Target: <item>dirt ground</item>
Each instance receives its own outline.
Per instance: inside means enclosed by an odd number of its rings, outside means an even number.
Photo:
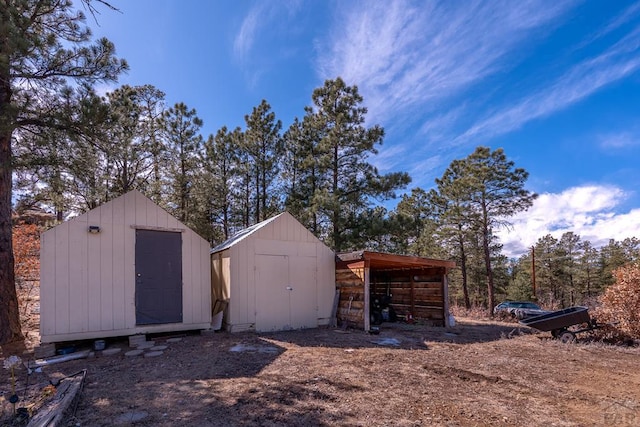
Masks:
[[[418,325],[383,324],[380,335],[370,335],[361,331],[322,329],[265,334],[241,333],[185,334],[179,342],[168,342],[166,337],[155,337],[156,344],[166,345],[167,349],[158,357],[126,357],[122,353],[129,349],[127,340],[107,340],[107,348],[123,348],[121,353],[109,357],[97,352],[94,357],[52,365],[28,376],[29,388],[25,389],[27,371],[23,366],[16,371],[19,406],[35,405],[45,400],[45,385],[86,368],[86,380],[73,414],[67,417],[67,426],[100,426],[123,425],[156,426],[223,426],[246,425],[275,426],[412,426],[417,425],[472,426],[498,425],[505,426],[640,426],[640,349],[591,343],[564,344],[550,339],[549,333],[538,333],[514,324],[459,318],[456,326],[448,329]],[[0,425],[19,425],[12,414],[12,406],[5,398],[1,406]],[[8,369],[0,371],[0,391],[5,397],[11,394],[11,381]],[[10,349],[3,349],[2,359],[10,355]]]

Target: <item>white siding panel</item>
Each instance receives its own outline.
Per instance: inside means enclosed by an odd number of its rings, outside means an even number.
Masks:
[[[317,243],[303,242],[296,242],[291,245],[295,245],[296,251],[298,256],[309,257],[316,257]]]
[[[135,211],[135,217],[134,224],[142,224],[140,225],[146,224],[147,218],[147,210],[146,212],[147,199],[140,193],[130,193],[134,195]]]
[[[246,239],[236,245],[232,251],[232,277],[235,277],[234,282],[235,288],[231,298],[237,301],[236,323],[248,323],[248,315],[247,311],[248,307],[248,269],[254,267],[247,265]]]
[[[86,215],[70,223],[69,230],[69,256],[68,260],[69,280],[69,332],[73,333],[80,332],[84,332],[88,330],[88,294],[87,277],[88,256],[87,251],[88,239]]]
[[[170,216],[167,212],[167,227],[170,228],[179,228],[183,227],[181,223],[174,217],[171,214]]]
[[[292,232],[292,236],[291,240],[294,241],[301,241],[303,227],[296,221],[292,221],[294,222],[293,226],[289,227]]]
[[[107,229],[101,234],[100,241],[101,264],[100,273],[100,308],[99,310],[100,330],[110,330],[114,329],[114,287],[115,289],[113,256],[114,252],[113,241],[116,228],[120,231],[123,229],[122,225],[116,226],[112,222]],[[102,216],[104,223],[113,219],[113,213],[111,209],[111,204],[108,209],[103,210]]]
[[[111,233],[110,221],[102,221],[102,208],[98,208],[87,213],[88,225],[96,225],[100,227],[101,231],[96,234],[88,233],[87,229],[83,230],[87,241],[87,305],[88,330],[96,331],[101,329],[101,308],[102,304],[101,297],[101,263],[102,259],[101,246],[101,241],[104,237],[105,233]]]
[[[247,323],[256,323],[256,317],[257,306],[256,296],[256,287],[259,285],[257,275],[257,262],[254,248],[252,244],[253,240],[248,240],[245,244],[246,251],[245,260],[246,258],[247,284]]]
[[[56,230],[55,244],[56,258],[55,264],[56,276],[55,303],[55,313],[56,319],[55,323],[56,333],[69,333],[69,295],[70,291],[69,286],[69,223],[62,223]]]
[[[124,243],[129,232],[131,223],[127,221],[127,217],[125,212],[126,204],[126,200],[122,198],[113,202],[113,215],[112,256],[112,275],[113,279],[112,286],[112,303],[111,307],[113,319],[113,328],[117,330],[120,329],[125,329],[127,325],[126,321],[125,308],[127,306],[125,282],[125,252]]]
[[[202,319],[211,322],[212,307],[211,288],[211,269],[208,261],[209,257],[210,246],[208,242],[202,239],[196,239],[200,241],[200,249],[198,259],[199,259],[200,275],[200,292],[201,296],[200,301],[200,311],[202,315]]]
[[[253,253],[257,254],[268,255],[295,255],[297,251],[296,250],[295,242],[294,244],[284,241],[270,240],[257,238],[253,238],[251,243],[253,244],[254,249]]]
[[[194,303],[193,285],[192,264],[191,260],[192,256],[191,233],[181,233],[182,237],[182,280],[183,284],[182,288],[183,300],[183,323],[193,323],[193,301]]]
[[[146,216],[145,225],[149,226],[158,227],[158,213],[159,209],[157,205],[155,205],[150,199],[145,199],[146,211]]]
[[[41,254],[40,277],[40,331],[43,336],[55,334],[55,316],[56,310],[55,306],[56,276],[55,274],[56,252],[55,242],[56,230],[55,228],[41,234]]]
[[[131,228],[131,225],[135,225],[137,220],[136,209],[136,193],[128,193],[124,199],[124,208],[125,226],[123,236],[123,240],[119,245],[123,250],[124,254],[123,263],[123,275],[124,293],[123,306],[124,322],[125,328],[134,328],[136,323],[135,318],[135,229]]]

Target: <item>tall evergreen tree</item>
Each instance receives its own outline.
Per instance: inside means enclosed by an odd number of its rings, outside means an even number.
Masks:
[[[270,217],[279,210],[279,200],[274,184],[279,172],[279,159],[282,153],[282,139],[280,133],[282,126],[281,122],[275,118],[275,113],[271,111],[271,106],[263,99],[261,104],[253,109],[251,114],[245,116],[246,128],[244,140],[244,148],[247,152],[251,161],[250,167],[253,180],[254,222],[260,222]]]
[[[364,126],[367,109],[361,105],[363,101],[356,86],[347,86],[341,78],[325,81],[324,86],[315,90],[312,95],[313,107],[307,109],[308,120],[304,122],[313,128],[308,134],[316,138],[315,147],[317,154],[315,160],[321,181],[313,196],[314,201],[317,205],[319,222],[323,223],[330,244],[337,252],[353,248],[353,241],[357,239],[357,230],[362,227],[365,213],[373,197],[383,200],[394,196],[394,191],[407,185],[411,181],[407,173],[392,173],[385,175],[380,175],[377,170],[368,160],[369,155],[377,154],[376,146],[382,143],[384,132],[380,126],[375,125],[368,128]]]
[[[195,109],[190,109],[183,103],[178,103],[173,107],[168,109],[163,116],[163,128],[166,140],[167,148],[170,154],[169,173],[169,179],[172,184],[169,196],[169,206],[173,214],[186,224],[190,225],[192,211],[195,211],[194,200],[191,193],[196,174],[199,168],[199,162],[202,157],[203,139],[199,132],[204,122],[198,117]]]
[[[455,259],[460,267],[462,292],[465,308],[470,309],[471,305],[468,288],[468,251],[469,241],[473,233],[477,232],[478,212],[470,208],[472,181],[473,177],[468,173],[466,161],[462,160],[454,160],[445,171],[442,177],[436,180],[436,188],[429,193],[429,199],[435,210],[438,219],[439,233],[448,247],[454,248],[453,253]]]
[[[285,206],[290,212],[317,236],[322,237],[319,226],[318,209],[315,196],[320,186],[320,167],[317,156],[318,152],[316,131],[310,123],[312,111],[307,107],[307,113],[301,122],[297,117],[283,136],[284,154],[282,160],[281,170],[285,189]]]
[[[165,110],[165,93],[151,85],[137,86],[137,100],[140,113],[139,133],[143,143],[150,155],[150,159],[152,171],[147,178],[145,188],[148,195],[154,202],[162,206],[166,204],[164,200],[165,189],[167,185],[166,180],[165,172],[167,168],[168,158],[167,148],[162,135],[162,120]]]
[[[234,232],[233,206],[234,202],[233,186],[238,174],[238,150],[237,135],[241,132],[239,128],[230,132],[224,125],[214,136],[210,135],[205,144],[204,157],[202,161],[203,171],[200,182],[206,186],[200,193],[204,199],[202,204],[205,209],[205,214],[211,231],[202,235],[209,238],[213,245],[229,238]]]
[[[83,13],[74,11],[70,0],[33,0],[15,1],[5,0],[0,3],[0,337],[0,344],[22,339],[15,287],[11,218],[13,141],[16,145],[28,138],[29,134],[45,128],[68,129],[75,126],[63,113],[68,110],[60,103],[61,93],[71,81],[77,84],[101,81],[115,81],[119,73],[127,68],[127,63],[116,58],[114,45],[106,39],[101,39],[90,45],[91,33],[84,25]]]
[[[454,231],[464,243],[465,228],[477,234],[479,246],[482,251],[487,292],[487,303],[490,309],[495,305],[495,285],[494,262],[498,260],[495,255],[499,252],[494,232],[497,228],[508,225],[508,218],[516,213],[529,208],[536,196],[523,187],[529,174],[522,168],[515,168],[514,162],[508,160],[502,149],[492,151],[486,147],[477,147],[473,153],[463,160],[454,160],[441,179],[437,181],[439,187],[434,200],[443,207],[443,213],[448,213],[450,222],[453,226]]]

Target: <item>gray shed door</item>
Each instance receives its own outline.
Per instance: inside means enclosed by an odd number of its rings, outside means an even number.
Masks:
[[[175,323],[182,323],[182,274],[181,233],[145,230],[136,230],[135,260],[136,270],[135,302],[136,306],[136,325]]]

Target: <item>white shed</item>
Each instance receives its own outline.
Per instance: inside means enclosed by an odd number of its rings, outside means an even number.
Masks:
[[[335,256],[333,251],[325,245],[290,214],[285,212],[244,230],[232,238],[211,250],[212,274],[212,291],[214,300],[228,301],[225,317],[226,330],[233,332],[247,330],[266,331],[311,328],[329,324],[335,295]]]
[[[43,343],[183,330],[206,329],[211,327],[211,273],[209,261],[210,244],[139,192],[134,190],[103,205],[59,225],[43,233],[41,237],[40,332]]]

